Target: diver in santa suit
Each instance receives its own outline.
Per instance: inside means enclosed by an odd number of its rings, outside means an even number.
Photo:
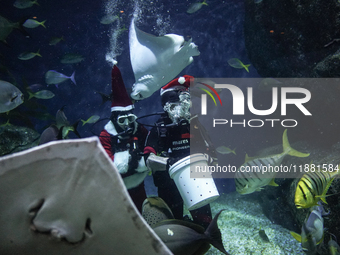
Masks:
[[[159,156],[168,157],[166,169],[163,171],[156,169],[151,169],[153,172],[154,183],[158,188],[158,196],[162,198],[168,205],[172,211],[176,219],[183,219],[183,201],[174,181],[171,178],[168,171],[171,166],[179,160],[192,154],[197,153],[204,153],[209,155],[211,159],[216,159],[216,154],[213,146],[203,127],[196,117],[191,116],[190,111],[191,103],[189,90],[190,82],[192,76],[185,75],[182,77],[176,78],[166,85],[161,90],[161,100],[164,111],[157,123],[149,132],[144,150],[144,156],[148,159]],[[211,221],[211,214],[210,205],[208,204],[200,208],[190,211],[194,222],[207,227]],[[190,140],[194,137],[195,142],[192,146],[190,152]],[[190,133],[190,124],[194,127]]]
[[[137,116],[133,114],[134,105],[128,95],[122,78],[121,73],[117,66],[114,66],[112,70],[112,94],[111,115],[110,120],[105,126],[100,135],[100,141],[108,155],[109,155],[121,175],[131,197],[139,211],[141,211],[143,201],[146,197],[144,186],[144,179],[148,172],[144,159],[142,155],[146,137],[148,132],[146,128],[136,122]]]

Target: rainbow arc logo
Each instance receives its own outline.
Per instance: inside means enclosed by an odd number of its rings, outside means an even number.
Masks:
[[[199,82],[201,83],[198,84],[201,84],[205,86],[211,90],[217,97],[222,107],[222,102],[220,97],[216,90],[211,86],[207,84]],[[212,99],[214,101],[215,105],[216,107],[217,105],[217,103],[214,97],[210,91],[204,88],[198,88],[200,89],[207,93]],[[202,100],[206,100],[206,95],[202,94]]]

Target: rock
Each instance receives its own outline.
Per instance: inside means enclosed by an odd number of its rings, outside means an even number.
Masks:
[[[33,130],[29,128],[19,126],[10,125],[0,128],[0,156],[1,156],[25,150],[38,145],[40,134]]]
[[[245,19],[244,26],[245,44],[248,54],[249,59],[260,75],[264,77],[332,77],[340,75],[340,70],[337,63],[339,59],[334,62],[331,59],[335,60],[340,45],[338,41],[328,44],[335,39],[340,38],[340,20],[337,15],[340,11],[340,3],[337,1],[324,1],[320,0],[302,1],[298,0],[284,1],[263,1],[256,3],[252,0],[247,0],[245,3]]]
[[[288,229],[285,228],[267,218],[261,206],[255,197],[259,197],[261,193],[254,193],[250,195],[241,195],[234,191],[233,193],[223,194],[211,204],[213,214],[215,214],[222,209],[227,209],[221,213],[218,222],[218,224],[222,234],[223,243],[227,251],[231,254],[260,254],[304,254],[300,245],[290,234]],[[218,250],[213,247],[205,254],[210,255],[221,254]],[[261,239],[260,230],[264,231],[270,242]]]

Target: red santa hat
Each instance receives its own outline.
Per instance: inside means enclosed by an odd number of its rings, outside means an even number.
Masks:
[[[111,75],[112,79],[112,97],[111,112],[116,111],[127,111],[131,110],[135,107],[134,106],[127,92],[123,81],[122,76],[120,71],[116,65],[114,65]]]
[[[179,90],[187,91],[190,86],[190,82],[192,82],[194,81],[194,77],[189,75],[184,75],[180,77],[174,79],[166,85],[161,88],[160,93],[161,96],[168,91]]]

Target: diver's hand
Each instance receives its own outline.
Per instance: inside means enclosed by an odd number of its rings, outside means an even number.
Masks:
[[[168,157],[165,157],[157,156],[153,153],[150,153],[149,157],[147,159],[147,165],[148,169],[152,171],[153,173],[157,171],[166,171],[167,167]]]
[[[149,171],[149,170],[145,164],[144,158],[142,157],[138,162],[138,167],[134,170],[139,173],[147,171]]]
[[[113,162],[117,168],[120,174],[124,174],[127,173],[129,165],[129,163],[131,156],[128,150],[125,151],[117,152],[114,154],[114,160]]]

